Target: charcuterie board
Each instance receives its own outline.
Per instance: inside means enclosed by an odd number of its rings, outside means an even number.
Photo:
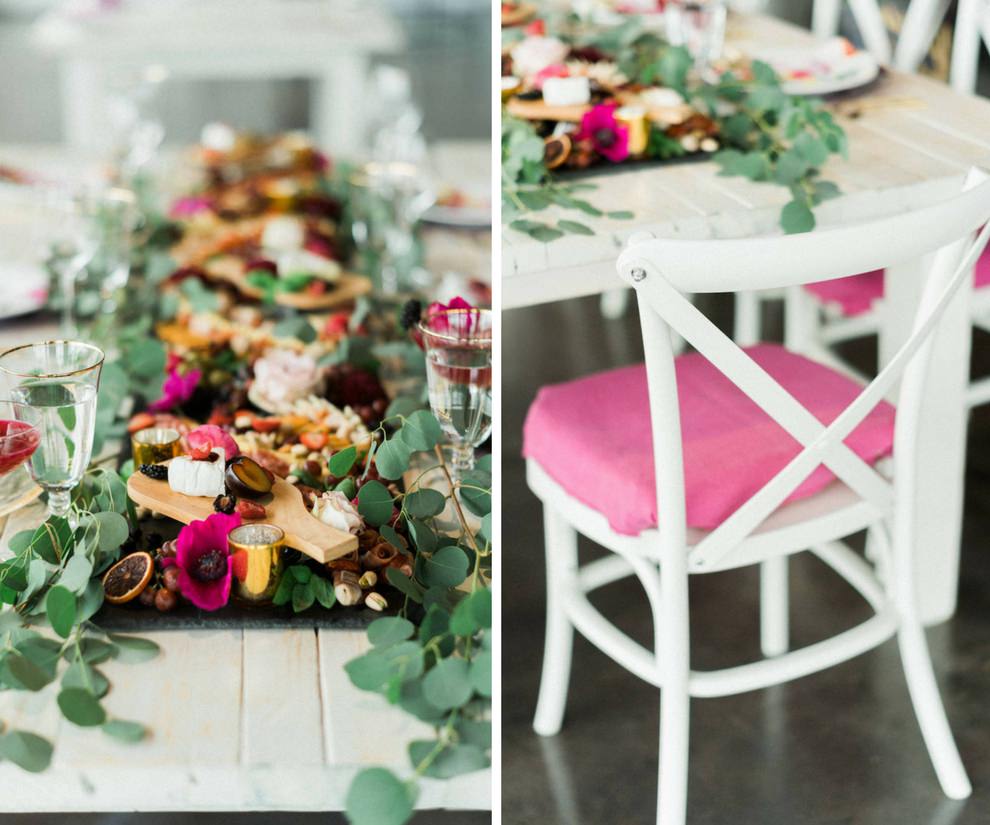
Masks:
[[[258,501],[266,508],[265,522],[279,527],[285,532],[285,544],[323,564],[353,552],[358,546],[357,537],[324,524],[308,511],[298,490],[283,479],[276,479],[271,493]],[[152,479],[136,471],[127,482],[128,495],[137,504],[185,524],[206,518],[214,512],[212,498],[183,495],[172,490],[167,481]]]

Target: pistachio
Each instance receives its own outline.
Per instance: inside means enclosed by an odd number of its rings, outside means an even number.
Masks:
[[[377,574],[373,571],[369,570],[362,575],[359,580],[359,585],[364,589],[369,589],[377,584],[378,578]]]
[[[342,605],[346,606],[350,606],[358,604],[362,598],[363,592],[360,587],[356,582],[347,582],[343,581],[335,585],[334,590],[337,601]]]
[[[383,595],[376,592],[369,592],[365,598],[365,605],[376,612],[382,612],[387,606],[387,602]]]

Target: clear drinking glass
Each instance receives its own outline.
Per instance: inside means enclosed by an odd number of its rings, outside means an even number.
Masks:
[[[39,442],[28,463],[30,475],[48,494],[49,514],[70,518],[71,492],[80,481],[90,461],[94,435],[98,385],[104,357],[103,351],[93,345],[72,341],[51,341],[17,347],[0,355],[0,377],[6,385],[14,420],[38,429]]]
[[[0,513],[31,486],[24,464],[37,449],[40,439],[39,433],[36,427],[28,423],[17,420],[12,403],[0,400]]]
[[[421,262],[415,229],[423,213],[433,204],[435,197],[429,174],[420,165],[398,162],[368,162],[350,177],[353,208],[352,235],[368,267],[377,291],[386,296],[392,296],[411,291],[417,287],[416,272]]]
[[[474,449],[488,438],[492,425],[492,338],[491,311],[482,309],[451,309],[432,314],[419,324],[427,358],[427,375],[430,406],[452,446],[452,462],[455,478],[460,478],[474,467]]]
[[[672,45],[681,45],[686,47],[694,59],[696,71],[707,80],[713,63],[718,60],[722,53],[724,43],[727,15],[727,0],[669,0],[664,9],[664,15],[668,39]]]

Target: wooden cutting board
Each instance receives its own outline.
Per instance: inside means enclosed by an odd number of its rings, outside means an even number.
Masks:
[[[300,551],[323,564],[346,555],[359,547],[357,537],[323,524],[306,509],[301,493],[292,485],[282,479],[277,479],[270,495],[258,501],[265,506],[268,515],[257,523],[270,523],[284,530],[286,545]],[[205,519],[214,512],[211,498],[189,496],[172,491],[167,482],[152,479],[136,471],[127,481],[128,494],[135,503],[183,523]]]
[[[277,304],[305,311],[320,311],[351,303],[361,296],[371,292],[372,284],[369,278],[349,272],[342,272],[339,277],[323,294],[314,295],[304,291],[298,292],[277,292],[274,298]],[[263,295],[262,291],[247,282],[244,276],[244,261],[233,256],[222,256],[212,260],[204,266],[204,273],[213,280],[229,284],[247,297],[260,300]]]

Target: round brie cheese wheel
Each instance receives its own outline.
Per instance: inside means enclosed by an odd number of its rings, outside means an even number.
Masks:
[[[548,78],[544,80],[542,89],[544,102],[548,105],[555,106],[584,105],[590,102],[591,93],[589,79],[585,77],[566,77],[562,78]]]

